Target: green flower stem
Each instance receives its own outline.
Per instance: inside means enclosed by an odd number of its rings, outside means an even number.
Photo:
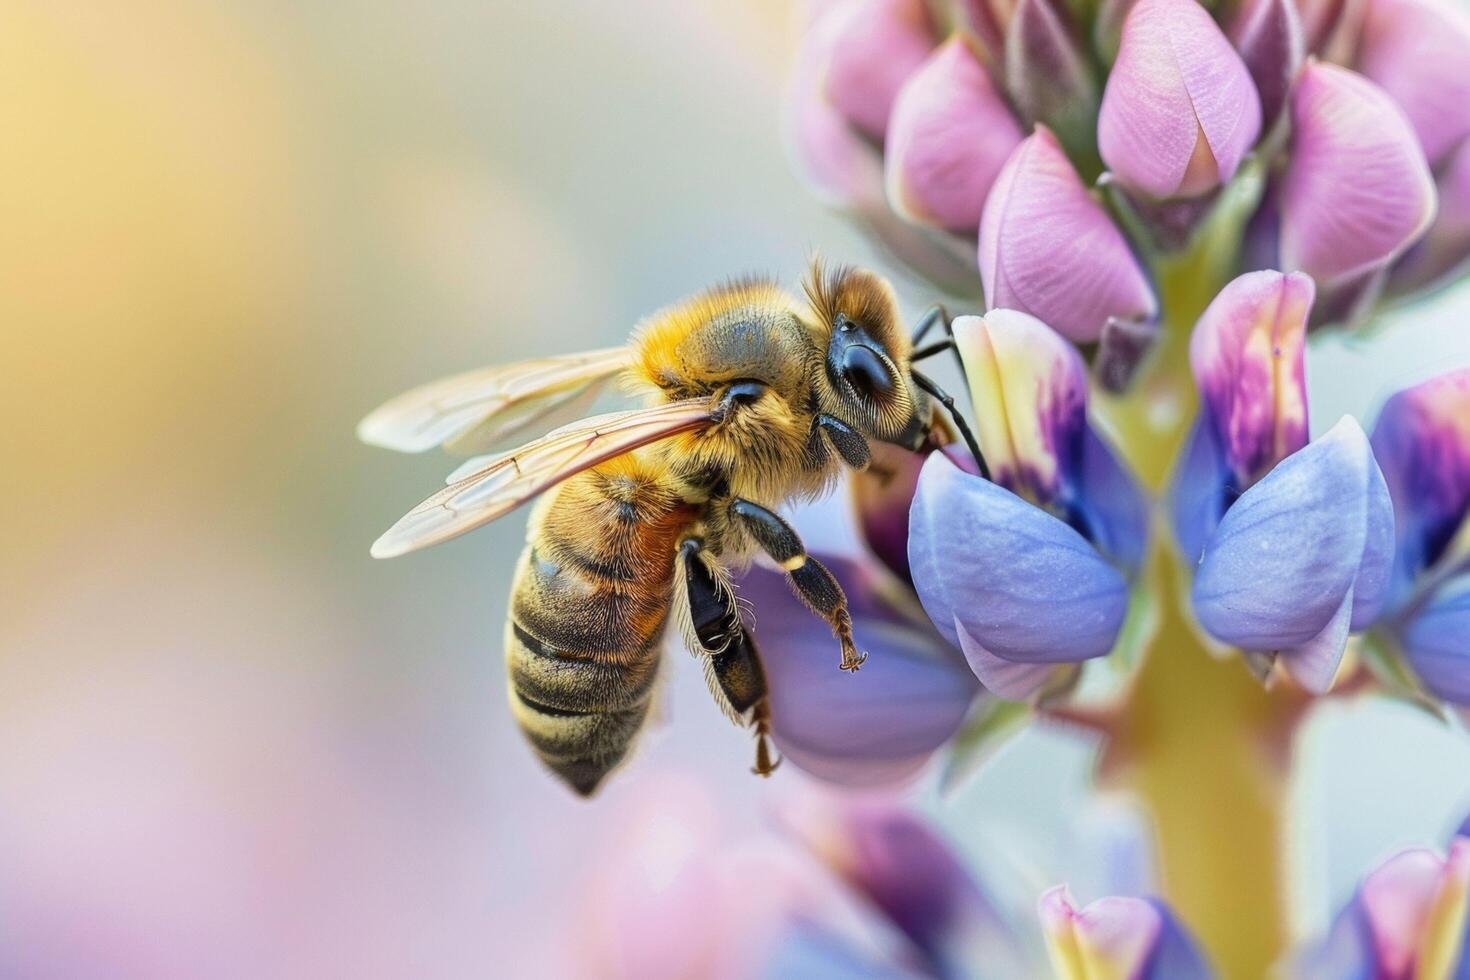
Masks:
[[[1140,585],[1154,597],[1159,619],[1144,649],[1142,663],[1113,728],[1101,765],[1111,781],[1134,792],[1153,817],[1163,893],[1198,937],[1225,979],[1264,977],[1287,945],[1285,806],[1293,735],[1306,701],[1293,690],[1266,691],[1238,657],[1213,654],[1191,618],[1187,570],[1182,567],[1163,516],[1156,516],[1152,545]],[[1208,228],[1187,254],[1157,264],[1165,332],[1145,375],[1126,398],[1099,397],[1095,405],[1129,462],[1154,494],[1160,495],[1196,412],[1198,398],[1188,366],[1188,335],[1201,312],[1225,281],[1231,257]]]

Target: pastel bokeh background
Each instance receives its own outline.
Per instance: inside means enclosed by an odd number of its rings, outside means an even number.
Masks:
[[[14,0],[0,8],[0,302],[0,515],[0,974],[8,976],[554,976],[603,974],[608,886],[592,884],[671,785],[704,797],[708,818],[738,837],[801,778],[789,768],[768,784],[749,777],[751,742],[713,709],[698,671],[674,657],[664,720],[593,803],[580,802],[539,771],[507,713],[499,638],[520,516],[423,555],[373,563],[366,546],[453,465],[442,458],[399,458],[355,443],[354,421],[385,397],[428,378],[488,362],[619,342],[639,315],[724,276],[766,270],[792,283],[813,248],[845,261],[882,261],[800,187],[782,151],[777,110],[795,23],[780,0],[360,3],[151,0],[112,4]],[[1470,740],[1407,707],[1376,702],[1331,706],[1307,731],[1295,815],[1298,926],[1318,929],[1372,862],[1401,844],[1439,842],[1470,804]],[[942,797],[928,780],[917,793],[1007,900],[1025,909],[1043,887],[1070,878],[1084,900],[1103,834],[1085,808],[1090,747],[1064,732],[1027,732],[983,776]],[[1399,386],[1470,359],[1470,291],[1419,306],[1371,340],[1328,338],[1309,360],[1315,430],[1350,410],[1367,418]],[[932,299],[911,282],[901,291],[913,312]]]

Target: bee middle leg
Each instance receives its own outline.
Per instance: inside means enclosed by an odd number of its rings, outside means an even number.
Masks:
[[[788,575],[799,597],[812,611],[826,620],[841,645],[841,669],[857,671],[866,659],[866,654],[858,650],[853,639],[852,622],[845,594],[836,579],[826,567],[807,554],[800,538],[788,523],[769,509],[742,498],[734,498],[729,505],[729,513],[756,542]]]
[[[765,675],[753,638],[742,623],[732,590],[717,579],[701,556],[703,542],[697,538],[688,538],[681,547],[685,589],[694,636],[708,660],[711,681],[734,715],[741,717],[748,715],[757,741],[754,773],[768,777],[780,764],[780,757],[773,757],[770,742],[770,716]]]

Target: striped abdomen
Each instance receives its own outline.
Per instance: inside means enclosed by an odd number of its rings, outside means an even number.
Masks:
[[[634,455],[618,458],[563,483],[534,519],[513,583],[506,649],[513,715],[541,759],[580,794],[589,795],[607,773],[622,760],[646,719],[659,667],[661,642],[673,594],[673,572],[680,535],[693,517],[693,509]]]

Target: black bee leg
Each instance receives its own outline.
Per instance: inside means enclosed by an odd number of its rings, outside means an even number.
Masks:
[[[736,497],[730,504],[730,513],[766,553],[786,571],[800,599],[814,612],[826,620],[841,645],[842,655],[840,666],[843,670],[857,671],[867,655],[858,650],[853,639],[851,618],[845,594],[829,570],[818,561],[808,556],[798,535],[783,519],[773,512],[750,501]]]
[[[936,325],[943,324],[948,331],[950,319],[945,308],[942,304],[936,304],[926,311],[917,324],[911,335],[911,343],[916,346],[921,342]]]
[[[816,416],[815,427],[825,435],[828,441],[846,464],[856,470],[863,470],[868,466],[871,456],[870,449],[866,439],[855,429],[833,416],[823,414]]]
[[[713,693],[738,719],[748,715],[757,741],[754,773],[768,777],[780,764],[780,757],[773,757],[770,741],[770,717],[765,676],[753,638],[740,619],[733,592],[718,580],[701,555],[703,543],[699,538],[689,538],[681,546],[685,590],[693,632],[708,665],[708,675]]]
[[[990,471],[976,439],[968,424],[956,406],[954,398],[930,378],[916,371],[910,371],[911,375],[918,386],[937,400],[947,411],[975,460],[980,474],[986,480],[992,479]]]

